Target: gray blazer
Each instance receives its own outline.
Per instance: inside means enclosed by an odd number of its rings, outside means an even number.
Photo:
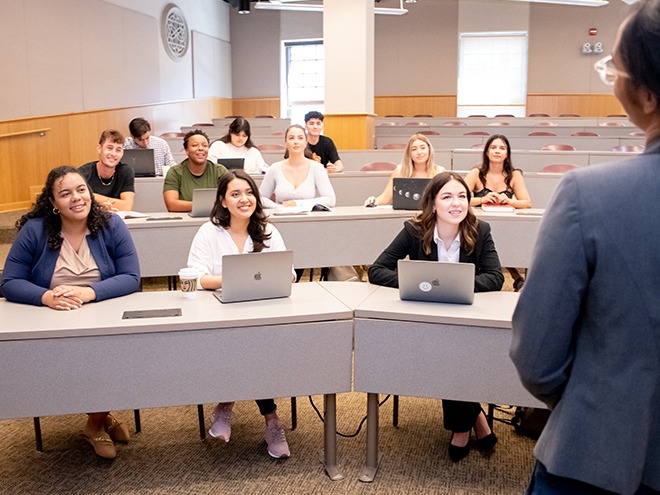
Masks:
[[[646,152],[632,159],[607,165],[593,166],[566,174],[546,211],[534,251],[533,261],[513,318],[513,340],[510,355],[526,388],[553,410],[548,423],[534,450],[535,456],[553,474],[579,480],[620,494],[631,494],[642,484],[660,491],[660,140],[647,147]]]

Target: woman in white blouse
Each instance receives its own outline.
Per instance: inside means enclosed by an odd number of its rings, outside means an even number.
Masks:
[[[228,133],[224,136],[212,143],[209,149],[208,159],[217,164],[219,158],[244,158],[244,170],[250,174],[260,174],[265,172],[268,167],[263,157],[258,149],[253,143],[251,139],[251,131],[249,122],[240,116],[233,120],[228,129]]]
[[[224,255],[272,251],[282,251],[286,249],[282,238],[276,228],[270,224],[263,210],[258,190],[254,181],[244,170],[231,170],[220,178],[214,206],[209,221],[202,225],[193,239],[188,258],[188,266],[195,268],[200,275],[199,288],[215,290],[222,287],[222,261]],[[283,426],[280,422],[276,412],[276,405],[273,399],[262,399],[256,401],[260,411],[266,422],[266,431],[265,435],[269,456],[276,458],[290,457],[290,453]],[[233,402],[217,404],[212,415],[212,423],[209,433],[212,437],[228,442],[231,434],[231,422],[233,414]]]
[[[312,207],[317,204],[321,204],[327,207],[334,207],[336,201],[335,194],[326,171],[322,165],[312,160],[306,156],[307,140],[304,128],[299,125],[292,125],[285,131],[285,144],[287,149],[284,160],[275,163],[268,169],[260,188],[265,208],[274,207],[278,205],[287,206]]]

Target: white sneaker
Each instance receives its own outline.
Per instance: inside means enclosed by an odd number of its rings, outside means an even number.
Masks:
[[[288,444],[286,440],[284,426],[276,419],[271,419],[267,424],[265,438],[268,446],[267,450],[269,455],[274,458],[286,458],[290,457],[290,452]]]
[[[220,403],[216,405],[211,417],[212,425],[208,432],[210,436],[229,442],[231,434],[231,423],[233,415],[232,409],[234,402],[228,403]]]

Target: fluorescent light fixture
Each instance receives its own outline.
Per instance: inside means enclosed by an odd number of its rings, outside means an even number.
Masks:
[[[301,12],[323,12],[323,4],[310,4],[294,3],[290,0],[291,3],[286,2],[286,0],[275,1],[263,2],[260,1],[253,5],[255,9],[264,10],[294,11]],[[384,8],[374,7],[374,14],[389,15],[403,15],[409,12],[401,7],[402,8]]]
[[[532,3],[539,3],[552,4],[574,6],[579,6],[598,7],[603,6],[609,4],[609,0],[508,0],[511,1],[523,2]]]

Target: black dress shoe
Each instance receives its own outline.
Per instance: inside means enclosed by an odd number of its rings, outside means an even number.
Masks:
[[[498,440],[495,434],[492,431],[491,433],[482,438],[481,439],[477,438],[477,445],[480,450],[485,454],[490,454],[494,448]]]
[[[448,452],[450,459],[454,462],[458,462],[464,458],[469,454],[470,450],[470,443],[469,438],[467,444],[464,446],[458,446],[451,444],[451,439],[448,448]],[[452,433],[452,441],[455,433]]]

